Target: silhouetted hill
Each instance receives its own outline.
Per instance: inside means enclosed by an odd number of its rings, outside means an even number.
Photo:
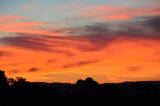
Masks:
[[[81,80],[81,79],[76,82],[76,84],[64,83],[56,83],[34,82],[27,82],[26,79],[22,78],[23,77],[18,77],[15,79],[10,78],[8,81],[3,72],[0,72],[0,106],[119,106],[117,105],[124,106],[160,106],[160,81],[145,81],[133,82],[115,83],[111,83],[99,84],[91,78],[86,78],[85,80]]]

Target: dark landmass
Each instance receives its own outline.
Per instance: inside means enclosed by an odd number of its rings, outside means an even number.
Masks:
[[[4,73],[4,71],[0,71],[0,106],[160,106],[160,81],[145,81],[133,82],[115,83],[111,83],[99,84],[91,78],[89,77],[84,80],[79,80],[75,83],[77,84],[63,83],[53,83],[33,82],[29,82],[25,79],[21,77],[17,77],[16,79],[11,78],[7,78]]]

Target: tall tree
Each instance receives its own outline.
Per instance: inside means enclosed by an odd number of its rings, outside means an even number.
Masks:
[[[8,84],[6,74],[5,76],[5,71],[0,70],[0,89],[4,89],[7,88]]]

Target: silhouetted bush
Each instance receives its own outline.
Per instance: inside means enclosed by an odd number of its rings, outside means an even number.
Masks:
[[[84,82],[85,86],[86,87],[91,88],[89,87],[93,88],[96,88],[98,86],[98,82],[97,82],[90,77],[89,77],[87,78],[86,78]]]
[[[97,88],[99,84],[97,84],[99,83],[95,81],[90,77],[86,78],[85,80],[79,79],[76,83],[77,88],[78,87],[85,88]]]
[[[84,81],[82,79],[78,79],[80,80],[77,80],[76,85],[78,87],[84,87]]]

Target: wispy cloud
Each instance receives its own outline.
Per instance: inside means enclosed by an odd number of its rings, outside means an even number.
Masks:
[[[90,60],[86,61],[80,61],[70,64],[68,64],[62,67],[63,68],[68,68],[79,67],[85,65],[92,64],[93,63],[97,63],[99,61],[95,60]]]
[[[6,23],[9,22],[7,23],[12,22],[18,20],[25,19],[25,18],[21,16],[11,15],[1,15],[0,18],[0,22],[2,23]]]
[[[146,19],[143,24],[145,26],[155,30],[155,31],[159,32],[160,26],[160,15],[156,16],[147,18]]]
[[[155,6],[149,7],[135,7],[119,6],[114,6],[106,5],[102,5],[100,6],[94,6],[86,8],[86,11],[82,12],[81,15],[84,16],[92,18],[95,18],[105,20],[107,21],[112,20],[126,20],[131,19],[137,17],[147,16],[151,16],[160,15],[160,11],[159,13],[160,8],[158,7],[153,7]],[[91,11],[95,11],[93,13],[89,12]]]
[[[0,32],[18,33],[24,33],[33,34],[46,35],[59,36],[63,35],[61,33],[54,31],[56,32],[52,31],[48,31],[45,27],[47,27],[47,24],[43,22],[34,21],[30,20],[26,20],[29,18],[25,18],[20,16],[14,16],[8,15],[9,16],[4,15],[1,15],[0,18]]]
[[[143,68],[140,66],[132,66],[127,68],[129,69],[127,70],[135,72],[135,71],[139,71]]]
[[[34,67],[31,68],[27,71],[30,72],[35,72],[41,69]]]
[[[0,57],[6,56],[12,54],[10,52],[4,51],[0,51]]]

